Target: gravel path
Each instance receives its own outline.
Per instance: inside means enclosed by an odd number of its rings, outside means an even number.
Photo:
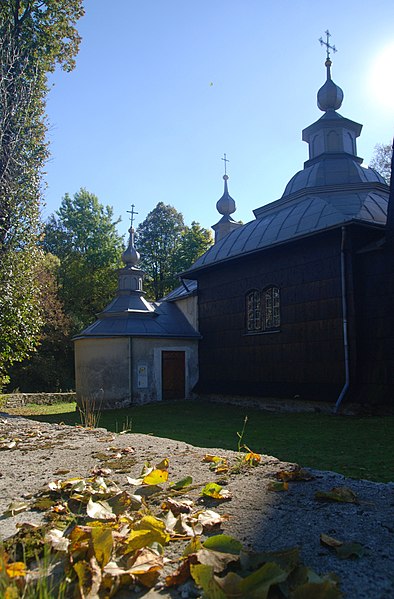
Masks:
[[[340,587],[346,599],[394,599],[394,483],[384,484],[348,479],[336,473],[309,470],[316,478],[307,482],[289,482],[289,491],[275,492],[269,490],[269,483],[278,471],[287,470],[292,466],[269,456],[263,456],[260,465],[230,477],[226,487],[232,494],[232,500],[215,508],[218,512],[229,514],[229,520],[222,525],[222,531],[239,539],[247,549],[262,550],[276,550],[296,546],[300,547],[303,562],[319,573],[335,572],[341,580]],[[148,460],[154,463],[166,457],[169,461],[170,480],[175,481],[190,475],[196,485],[215,481],[215,476],[201,460],[206,453],[228,457],[232,464],[236,462],[237,454],[227,450],[198,448],[182,442],[140,434],[113,434],[104,429],[89,430],[61,425],[54,425],[1,414],[0,419],[0,501],[0,515],[4,512],[12,501],[19,501],[37,492],[52,481],[77,476],[88,477],[105,452],[115,453],[123,448],[132,447],[134,451],[123,455],[121,463],[115,462],[111,477],[119,486],[130,489],[125,476],[138,477],[144,463]],[[361,558],[341,560],[330,550],[319,543],[321,532],[348,542],[358,542],[364,546],[365,552]],[[343,486],[350,488],[358,497],[358,503],[336,503],[320,502],[315,499],[315,492]],[[26,522],[36,523],[40,521],[40,513],[28,511],[0,521],[0,540],[15,533],[17,523]],[[175,593],[148,591],[144,597],[180,596]],[[198,488],[190,493],[190,499],[196,499],[200,493]]]

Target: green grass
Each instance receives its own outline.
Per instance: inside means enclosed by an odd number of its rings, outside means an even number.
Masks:
[[[132,432],[145,433],[187,442],[200,447],[216,447],[236,450],[238,441],[237,432],[241,431],[246,414],[248,419],[243,442],[256,452],[275,456],[282,460],[298,463],[303,466],[335,471],[354,478],[386,482],[394,480],[394,437],[393,433],[394,417],[350,417],[319,414],[281,414],[228,405],[194,402],[163,402],[119,410],[103,411],[98,425],[114,432],[120,432],[128,419],[131,424]],[[80,424],[79,414],[75,412],[75,404],[58,404],[54,406],[35,406],[35,413],[27,406],[17,411],[22,415],[49,422],[63,422],[67,424]]]

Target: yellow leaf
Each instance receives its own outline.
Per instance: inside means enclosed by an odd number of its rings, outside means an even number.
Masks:
[[[169,460],[166,458],[165,458],[162,460],[157,464],[156,465],[156,469],[161,470],[167,470],[169,466]]]
[[[211,463],[217,463],[225,460],[225,458],[208,454],[206,454],[203,459],[202,461],[204,462]]]
[[[91,534],[92,546],[94,554],[100,567],[103,568],[110,560],[112,552],[113,544],[113,537],[111,529],[102,527],[91,528]]]
[[[19,577],[23,577],[26,576],[26,564],[23,562],[13,562],[15,563],[8,564],[6,567],[6,571],[7,575],[11,578]]]
[[[244,459],[245,461],[250,463],[252,465],[256,465],[261,461],[261,457],[260,455],[253,452],[249,452],[245,455]]]
[[[167,470],[155,469],[143,478],[143,484],[148,485],[158,485],[168,480],[168,472]]]
[[[127,552],[133,551],[147,546],[154,542],[164,545],[168,542],[170,538],[169,534],[165,530],[165,524],[160,520],[152,516],[146,516],[139,521],[139,522],[135,524],[126,541],[127,545]]]

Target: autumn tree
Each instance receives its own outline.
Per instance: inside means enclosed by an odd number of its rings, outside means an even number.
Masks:
[[[54,255],[47,253],[39,263],[38,278],[40,293],[40,301],[43,324],[39,333],[39,347],[29,358],[14,364],[9,371],[10,380],[7,389],[11,391],[16,388],[23,392],[52,391],[58,391],[72,389],[74,385],[73,354],[70,341],[71,319],[65,314],[63,304],[59,297],[58,278],[58,273],[60,266],[60,260]]]
[[[0,388],[7,379],[7,372],[12,363],[21,360],[32,352],[39,341],[42,316],[40,297],[40,275],[43,256],[38,244],[41,233],[40,212],[43,167],[48,155],[48,147],[45,138],[46,133],[45,100],[48,92],[47,75],[60,65],[66,70],[72,70],[80,39],[75,27],[76,22],[83,13],[82,0],[2,0],[0,7],[0,328]]]
[[[78,332],[94,320],[96,313],[100,312],[114,297],[117,286],[116,269],[121,266],[121,256],[123,249],[123,240],[117,231],[118,220],[114,220],[112,207],[101,204],[95,195],[82,188],[72,198],[68,193],[64,197],[57,212],[49,218],[45,228],[44,249],[59,258],[60,264],[58,271],[59,291],[65,312],[71,318],[73,333]]]
[[[370,167],[374,169],[384,178],[388,185],[390,184],[391,171],[392,143],[384,144],[375,144],[374,152],[373,156],[369,164]]]
[[[141,257],[141,265],[147,275],[145,289],[152,299],[158,300],[179,284],[177,274],[190,266],[201,254],[205,252],[212,243],[212,237],[209,231],[201,227],[194,221],[190,227],[185,226],[183,215],[172,206],[159,202],[155,208],[149,213],[144,221],[137,227],[136,240]]]

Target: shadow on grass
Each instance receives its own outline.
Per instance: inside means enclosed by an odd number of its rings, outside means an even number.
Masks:
[[[299,463],[303,466],[338,472],[351,477],[386,482],[394,479],[394,437],[392,433],[394,417],[348,417],[309,413],[275,413],[235,406],[195,401],[176,401],[151,404],[124,409],[103,411],[98,425],[116,433],[128,428],[134,433],[143,433],[182,441],[201,447],[237,450],[238,439],[237,432],[241,431],[246,414],[248,418],[244,439],[244,443],[254,451],[275,456],[282,460]],[[35,420],[72,425],[81,423],[78,412],[65,413],[28,417]]]

